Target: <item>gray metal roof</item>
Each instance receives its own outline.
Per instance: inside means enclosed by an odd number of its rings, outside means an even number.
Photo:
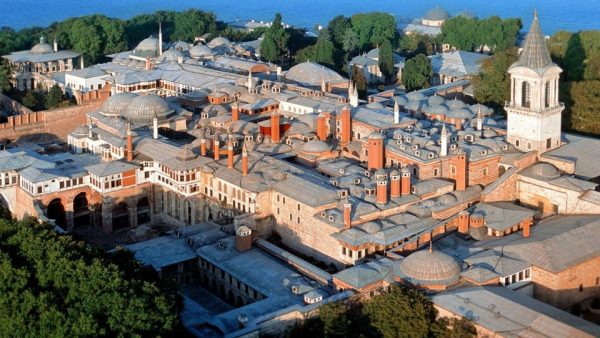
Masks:
[[[525,41],[523,50],[519,56],[519,60],[510,66],[509,70],[516,67],[525,67],[533,70],[541,74],[545,71],[545,69],[551,66],[556,66],[553,62],[547,47],[545,38],[541,30],[537,15],[535,11],[533,20]]]
[[[102,177],[113,175],[124,172],[130,170],[138,168],[138,166],[136,165],[119,160],[114,161],[104,162],[94,165],[85,167],[85,169],[95,176]]]
[[[133,252],[135,258],[145,264],[153,267],[156,271],[160,271],[162,268],[187,261],[196,259],[196,254],[192,248],[187,244],[185,239],[181,238],[167,237],[159,237],[157,238],[126,246],[126,249]]]
[[[600,139],[599,139],[572,134],[564,133],[562,135],[566,144],[556,149],[547,152],[541,155],[542,159],[547,157],[567,162],[575,163],[575,175],[576,175],[585,179],[591,179],[600,176]]]

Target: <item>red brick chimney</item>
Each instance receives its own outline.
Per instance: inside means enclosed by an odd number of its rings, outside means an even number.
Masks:
[[[401,186],[401,195],[403,196],[407,196],[411,194],[411,176],[410,169],[406,167],[402,169],[402,176],[401,181],[402,179]]]
[[[248,173],[248,154],[247,150],[246,143],[244,143],[242,151],[242,172],[243,176],[246,176]]]
[[[530,237],[530,233],[531,221],[529,220],[527,220],[523,226],[523,237],[527,238]]]
[[[252,233],[251,229],[246,226],[240,226],[236,231],[235,246],[236,250],[240,252],[244,252],[250,250],[252,247]]]
[[[464,210],[458,213],[458,224],[457,228],[459,233],[466,234],[469,232],[470,218],[470,213],[466,210]]]
[[[368,142],[368,169],[373,169],[375,170],[384,168],[384,136],[380,133],[375,132],[370,135]]]
[[[382,178],[377,181],[376,202],[379,204],[387,204],[388,200],[387,187],[387,180],[386,178]]]
[[[232,117],[232,121],[235,122],[239,120],[239,109],[237,101],[237,99],[232,106],[232,113],[231,111]]]
[[[220,158],[220,146],[218,137],[215,133],[213,141],[213,148],[214,160],[218,161]]]
[[[202,156],[206,156],[207,152],[206,140],[205,137],[202,137],[201,140],[201,154]]]
[[[461,153],[457,155],[455,163],[456,163],[456,174],[455,178],[456,184],[456,191],[464,191],[467,186],[467,158],[465,153]]]
[[[127,161],[133,161],[133,140],[131,128],[130,124],[128,122],[127,129],[127,151],[126,149],[127,155]]]
[[[273,112],[271,116],[271,141],[277,144],[280,140],[280,117],[279,113],[275,112]]]
[[[230,138],[228,142],[227,153],[228,151],[228,167],[229,169],[233,169],[234,165],[234,151],[232,139]]]
[[[342,131],[341,140],[342,143],[347,143],[351,141],[352,130],[351,119],[350,109],[348,107],[344,107],[342,111],[341,112],[341,127]]]
[[[343,221],[344,225],[344,229],[348,229],[351,228],[351,212],[352,206],[349,200],[347,198],[343,206],[344,208],[344,216]]]
[[[401,196],[400,174],[397,170],[393,170],[390,174],[391,184],[390,194],[391,198],[397,198]]]
[[[327,139],[327,129],[326,118],[325,114],[321,113],[320,113],[317,118],[317,135],[319,140],[324,141]]]

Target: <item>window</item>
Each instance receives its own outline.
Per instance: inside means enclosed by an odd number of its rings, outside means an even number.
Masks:
[[[531,150],[531,143],[527,143],[527,150]]]
[[[530,269],[526,269],[528,270],[525,270],[525,278],[530,278]]]
[[[550,106],[550,94],[551,96],[550,89],[550,82],[546,82],[545,87],[545,108],[551,107]]]
[[[551,138],[548,138],[547,141],[546,147],[547,149],[551,148],[552,145]]]
[[[455,166],[451,166],[451,172],[452,174],[456,174],[456,167]]]
[[[530,86],[528,82],[524,81],[522,84],[522,88],[521,106],[524,107],[529,108],[531,104],[530,99]]]
[[[579,287],[579,292],[583,292],[583,284],[580,284]]]
[[[483,176],[487,176],[488,172],[488,170],[489,169],[485,168],[483,170]]]
[[[520,143],[519,139],[518,141],[517,139],[515,142],[516,147],[519,147]]]
[[[596,277],[596,281],[595,285],[597,286],[600,285],[600,277]]]
[[[433,172],[433,176],[436,176],[436,178],[439,174],[439,170],[438,168],[434,168]]]

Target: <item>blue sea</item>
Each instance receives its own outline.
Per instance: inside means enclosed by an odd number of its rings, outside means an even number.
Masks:
[[[320,0],[139,0],[0,0],[0,26],[8,26],[18,29],[33,26],[46,26],[53,22],[62,20],[69,17],[100,13],[111,17],[126,18],[143,13],[153,12],[157,10],[181,10],[193,8],[214,12],[221,21],[233,21],[237,19],[250,19],[270,21],[276,12],[280,12],[285,22],[294,26],[311,28],[318,24],[324,25],[333,17],[340,14],[348,16],[356,13],[374,11],[386,12],[396,16],[397,20],[403,21],[422,16],[429,9],[439,5],[454,14],[467,9],[480,18],[495,15],[502,17],[520,17],[527,28],[531,19],[533,10],[537,9],[545,34],[551,34],[560,30],[579,31],[577,30],[600,29],[600,0]]]

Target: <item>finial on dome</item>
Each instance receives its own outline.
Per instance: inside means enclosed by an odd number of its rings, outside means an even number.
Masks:
[[[537,20],[538,20],[538,14],[537,9],[534,9],[534,18],[532,19]]]

